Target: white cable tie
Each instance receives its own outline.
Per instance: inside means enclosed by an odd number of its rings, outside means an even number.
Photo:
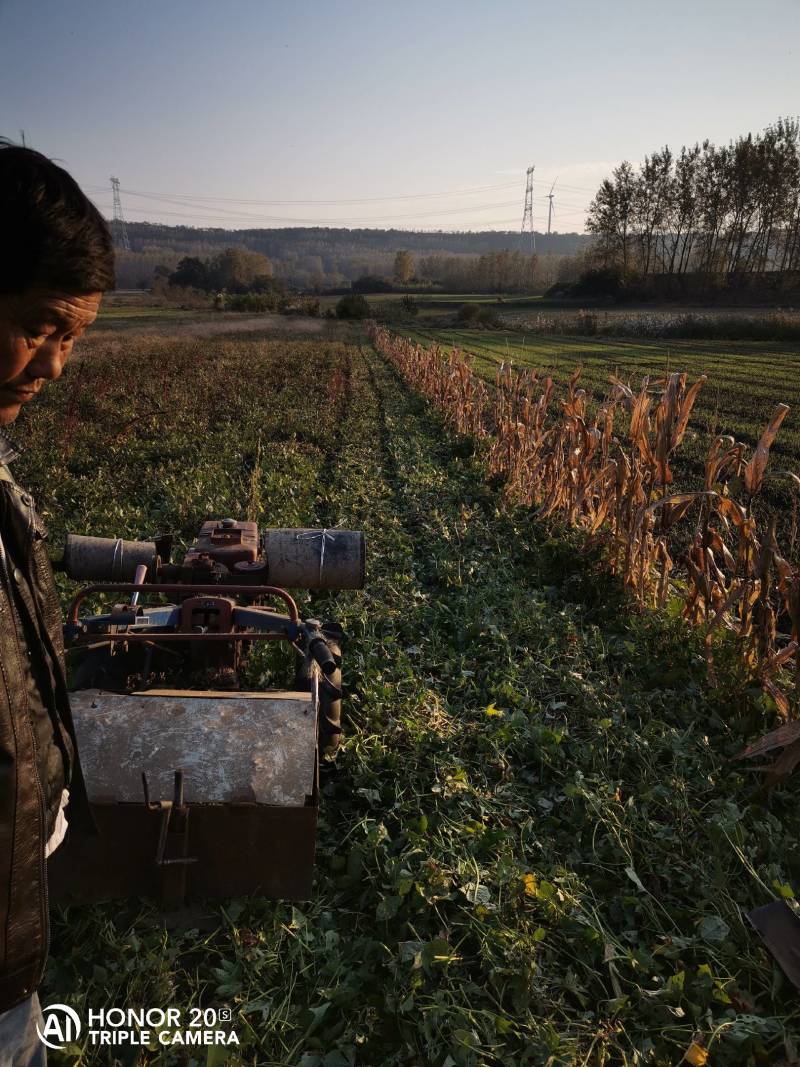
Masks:
[[[123,556],[123,542],[122,538],[115,539],[112,557],[112,572],[113,580],[118,580],[118,574],[121,573]],[[118,558],[119,560],[119,572],[116,570]]]
[[[322,531],[310,531],[306,533],[295,533],[296,540],[312,539],[320,537],[321,541],[320,554],[320,561],[318,582],[320,587],[322,586],[326,541],[330,540],[333,542],[335,538],[334,533],[331,529],[324,527]]]
[[[319,575],[319,585],[322,586],[323,573],[326,537],[328,532],[327,528],[323,528],[321,539]]]

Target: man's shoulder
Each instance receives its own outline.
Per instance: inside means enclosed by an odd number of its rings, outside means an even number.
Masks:
[[[4,431],[0,430],[0,469],[4,468],[7,470],[7,465],[20,457],[20,450]]]
[[[0,490],[5,485],[18,488],[18,484],[8,464],[20,457],[20,451],[6,433],[0,430]]]
[[[7,463],[0,458],[0,525],[6,534],[13,535],[11,540],[20,538],[21,532],[30,526],[32,517],[36,520],[33,498],[24,486],[20,485]]]
[[[16,479],[12,471],[7,464],[0,460],[0,493],[5,503],[5,507],[11,506],[18,508],[20,499],[24,492],[23,488]]]

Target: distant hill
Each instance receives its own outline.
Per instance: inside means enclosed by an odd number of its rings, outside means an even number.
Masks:
[[[174,269],[179,259],[188,255],[207,259],[226,247],[240,247],[263,253],[272,261],[275,274],[301,285],[307,284],[312,276],[331,286],[345,284],[364,273],[391,274],[395,253],[400,249],[409,250],[416,259],[429,256],[474,256],[506,250],[529,252],[529,239],[523,239],[518,231],[472,231],[458,232],[328,228],[323,227],[234,230],[161,225],[157,223],[134,222],[125,224],[132,252],[118,254],[119,287],[130,287],[151,281],[155,267],[161,265]],[[587,234],[536,234],[536,252],[541,256],[574,255],[584,250],[592,240]]]
[[[507,249],[529,251],[529,238],[524,240],[518,231],[469,231],[461,232],[326,228],[321,227],[241,230],[228,230],[221,228],[197,228],[138,222],[126,224],[132,250],[143,251],[155,245],[172,248],[187,254],[195,254],[196,247],[245,247],[277,260],[292,255],[329,255],[376,251],[390,253],[402,248],[421,255],[441,253],[482,254]],[[574,233],[545,235],[536,233],[536,249],[539,254],[573,254],[583,249],[591,239],[588,235]]]

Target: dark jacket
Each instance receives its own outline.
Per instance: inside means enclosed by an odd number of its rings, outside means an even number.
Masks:
[[[7,465],[19,454],[4,435],[0,434],[0,693],[0,1013],[32,995],[41,980],[49,944],[45,847],[59,808],[63,787],[69,786],[71,799],[66,813],[71,826],[88,825],[88,803],[77,757],[67,690],[60,605],[45,542],[46,531],[30,495],[15,482]]]

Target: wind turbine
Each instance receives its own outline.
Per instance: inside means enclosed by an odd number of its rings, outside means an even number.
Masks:
[[[553,191],[558,178],[556,178],[553,183],[549,194],[547,194],[549,201],[547,234],[551,235],[551,224],[554,213],[553,198],[554,200]]]

